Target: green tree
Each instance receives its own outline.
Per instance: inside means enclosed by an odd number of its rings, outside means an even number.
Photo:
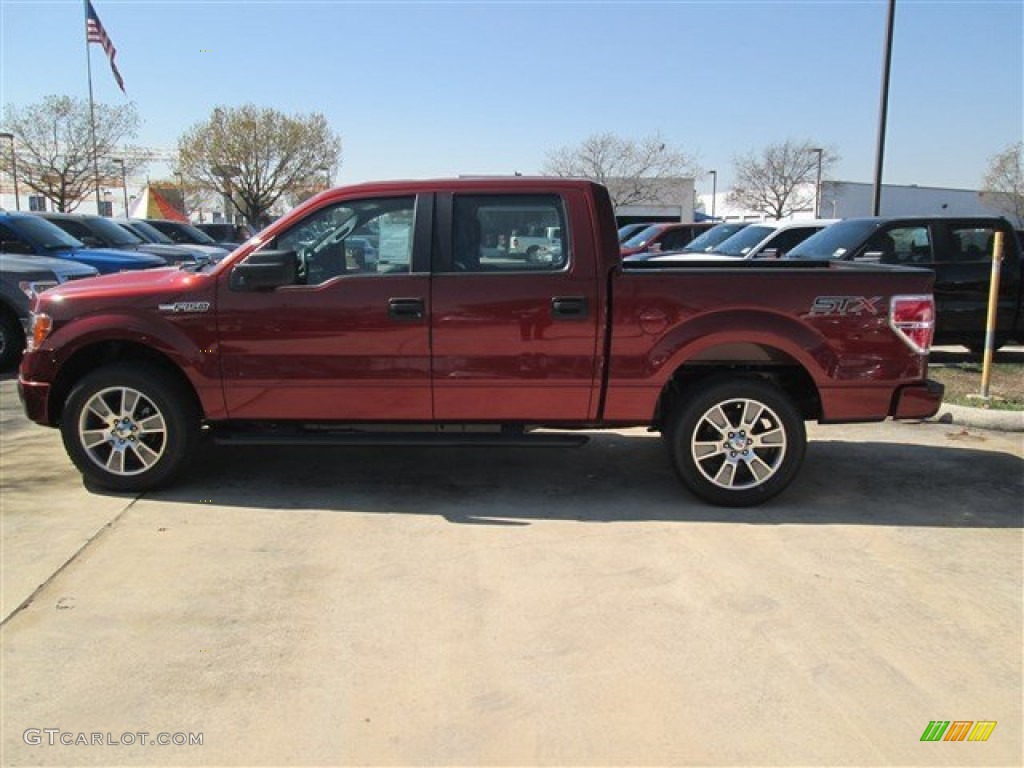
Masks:
[[[5,125],[14,136],[15,154],[19,183],[48,199],[56,210],[64,212],[74,211],[82,201],[96,192],[97,178],[94,167],[90,108],[87,100],[65,96],[49,95],[42,102],[21,108],[8,104],[5,109]],[[149,160],[148,154],[139,148],[123,146],[124,140],[136,137],[140,120],[133,104],[118,106],[95,104],[95,144],[100,187],[120,187],[122,176],[120,161],[124,161],[124,173],[130,175],[143,169]],[[9,153],[3,153],[2,163],[8,173]]]
[[[178,171],[182,173],[189,187],[214,189],[226,197],[251,225],[262,226],[271,208],[284,195],[314,186],[341,163],[341,140],[331,130],[322,114],[288,116],[274,109],[247,105],[238,108],[217,107],[208,119],[191,127],[178,141]]]
[[[614,207],[658,200],[667,180],[693,175],[693,162],[684,152],[668,146],[660,136],[656,135],[639,140],[628,139],[608,132],[590,136],[577,146],[562,147],[549,153],[542,169],[543,175],[589,179],[607,186]]]
[[[819,156],[823,175],[839,160],[838,153],[807,140],[800,142],[789,139],[784,142],[769,145],[759,152],[750,152],[734,159],[734,187],[727,197],[730,203],[780,219],[802,210],[814,210]]]
[[[1024,151],[1024,142],[1017,142],[990,158],[989,166],[983,182],[982,194],[984,201],[1006,215],[1018,229],[1024,225]]]

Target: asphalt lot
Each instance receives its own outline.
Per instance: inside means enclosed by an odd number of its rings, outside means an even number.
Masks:
[[[686,494],[669,467],[658,438],[637,430],[601,434],[583,449],[204,449],[189,480],[171,489],[138,497],[90,494],[65,456],[57,433],[25,422],[10,377],[0,383],[0,504],[2,508],[2,765],[754,765],[1021,765],[1022,754],[1022,647],[1024,435],[934,423],[809,427],[812,440],[802,474],[782,497],[762,508],[734,512],[705,506]],[[987,742],[920,742],[932,720],[997,721]],[[159,734],[202,734],[203,745],[152,745]],[[39,744],[26,744],[26,730],[37,728]],[[60,744],[94,738],[115,744]]]

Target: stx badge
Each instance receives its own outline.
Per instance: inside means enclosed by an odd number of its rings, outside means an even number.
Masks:
[[[159,311],[169,313],[201,313],[209,311],[211,305],[210,302],[202,301],[200,302],[180,302],[169,304],[162,304],[158,305]]]
[[[884,307],[879,307],[883,300],[882,296],[869,297],[859,296],[823,296],[815,298],[809,314],[816,316],[825,315],[837,315],[841,316],[866,314],[877,315],[884,313]]]

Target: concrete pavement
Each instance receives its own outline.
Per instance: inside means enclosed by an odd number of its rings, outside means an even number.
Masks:
[[[668,467],[659,439],[635,430],[599,435],[583,450],[206,450],[186,483],[139,498],[89,494],[71,468],[56,433],[21,423],[5,381],[2,393],[3,765],[654,765],[816,764],[1019,765],[1022,761],[1022,519],[1024,436],[933,423],[813,427],[803,474],[784,496],[762,509],[733,511],[707,507],[687,495]],[[936,720],[997,720],[987,743],[922,743],[923,730]],[[202,734],[203,745],[141,745],[142,734]],[[93,735],[134,744],[62,745],[60,734]],[[57,744],[25,744],[29,729],[56,729]]]

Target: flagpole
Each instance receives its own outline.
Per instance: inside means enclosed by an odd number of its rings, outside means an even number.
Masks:
[[[92,147],[92,155],[95,180],[95,191],[97,214],[101,214],[101,199],[96,140],[96,128],[91,63],[88,32],[89,8],[89,0],[83,0],[84,17],[86,28],[86,46],[88,81],[90,116],[90,128]]]

